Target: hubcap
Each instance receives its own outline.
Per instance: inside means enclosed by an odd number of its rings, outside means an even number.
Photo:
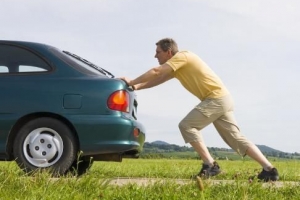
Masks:
[[[56,163],[60,158],[63,152],[63,141],[59,134],[54,130],[49,128],[40,128],[36,129],[29,133],[29,134],[25,139],[23,146],[23,151],[26,158],[31,164],[37,167],[48,167]]]

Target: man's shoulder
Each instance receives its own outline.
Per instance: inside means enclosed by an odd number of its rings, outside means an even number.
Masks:
[[[178,58],[179,57],[187,57],[190,53],[191,55],[191,52],[186,50],[182,50],[184,51],[179,51],[173,56]]]
[[[180,51],[176,54],[174,55],[177,55],[179,57],[183,57],[188,60],[200,59],[200,57],[196,54],[191,51],[187,50],[183,50],[185,51]]]
[[[187,50],[181,50],[183,51],[179,51],[177,54],[180,56],[198,56],[196,54],[191,51]]]
[[[183,50],[178,52],[180,54],[188,54],[193,53],[191,51],[187,50]]]
[[[190,51],[186,50],[182,51],[180,51],[175,54],[169,61],[171,62],[176,60],[177,62],[178,60],[182,61],[189,62],[187,61],[198,60],[199,58],[199,56],[198,56],[194,53]]]

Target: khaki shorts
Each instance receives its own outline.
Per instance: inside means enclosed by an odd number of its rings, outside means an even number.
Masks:
[[[208,98],[203,101],[190,111],[187,115],[179,124],[179,128],[184,139],[186,143],[198,141],[202,142],[203,140],[200,131],[202,129],[211,123],[213,124],[220,135],[225,142],[234,150],[244,157],[248,148],[252,144],[245,136],[241,134],[233,113],[233,101],[230,94],[228,95],[217,99]]]

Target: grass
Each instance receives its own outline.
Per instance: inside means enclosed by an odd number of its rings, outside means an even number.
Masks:
[[[108,162],[95,162],[91,169],[88,173],[78,178],[75,178],[70,176],[54,179],[46,172],[41,173],[37,173],[32,176],[25,175],[17,166],[14,162],[0,162],[0,200],[13,199],[31,200],[52,199],[58,200],[63,199],[81,200],[100,199],[110,200],[115,199],[121,200],[166,199],[181,199],[185,200],[196,199],[243,199],[247,200],[254,199],[299,199],[300,195],[299,185],[293,186],[288,184],[279,188],[271,186],[263,187],[261,183],[255,180],[249,185],[248,178],[260,172],[261,168],[257,163],[248,160],[244,161],[218,161],[224,172],[216,178],[224,180],[236,180],[231,184],[221,183],[217,185],[213,185],[208,181],[203,181],[204,187],[203,191],[199,190],[196,181],[191,181],[183,185],[177,183],[172,179],[187,179],[200,169],[200,160],[166,159],[124,159],[122,163]],[[278,161],[272,163],[279,169],[281,181],[293,181],[300,182],[300,162],[291,160],[283,162]],[[136,184],[128,184],[124,186],[116,186],[108,184],[107,180],[117,177],[123,177],[164,178],[165,181],[143,186]]]

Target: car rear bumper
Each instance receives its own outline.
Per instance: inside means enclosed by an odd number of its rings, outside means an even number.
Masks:
[[[117,154],[124,155],[124,157],[128,157],[128,155],[132,155],[132,157],[137,157],[142,150],[145,139],[145,129],[143,125],[136,120],[122,116],[118,115],[101,115],[83,116],[73,115],[67,117],[74,126],[77,133],[80,144],[80,149],[83,155],[113,154]]]

